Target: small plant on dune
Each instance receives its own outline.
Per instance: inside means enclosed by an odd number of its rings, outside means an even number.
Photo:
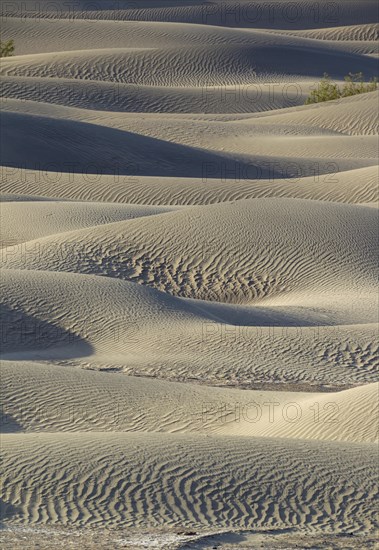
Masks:
[[[323,79],[321,81],[318,85],[316,90],[313,90],[305,102],[306,105],[338,99],[342,97],[347,97],[376,90],[378,85],[378,80],[375,78],[366,83],[364,80],[364,75],[361,73],[350,73],[345,78],[345,82],[342,89],[334,82],[333,82],[328,74],[324,73]]]
[[[363,73],[354,73],[356,74],[350,73],[345,78],[345,82],[343,88],[341,92],[341,97],[348,97],[354,95],[368,92],[376,90],[378,81],[377,78],[371,80],[367,83],[364,82],[364,78]]]
[[[14,40],[9,40],[5,42],[1,41],[0,42],[0,57],[7,57],[12,56],[15,50]]]
[[[324,73],[324,75],[316,90],[313,90],[310,95],[307,99],[305,104],[311,104],[315,103],[328,101],[340,98],[341,97],[340,92],[338,85],[332,82],[331,79],[327,73]]]

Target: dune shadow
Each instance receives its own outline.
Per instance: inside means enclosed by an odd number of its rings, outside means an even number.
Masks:
[[[112,128],[76,121],[59,119],[12,112],[3,112],[1,137],[2,165],[8,167],[60,173],[82,173],[90,181],[103,174],[113,175],[116,179],[119,175],[140,176],[187,177],[202,178],[205,184],[211,178],[229,178],[237,180],[283,177],[283,171],[262,161],[253,162],[245,157],[237,155],[221,154]]]
[[[3,358],[21,359],[36,358],[36,356],[42,358],[45,351],[49,358],[53,358],[56,350],[56,356],[60,358],[70,358],[87,356],[93,353],[93,347],[79,335],[53,323],[39,319],[36,316],[30,315],[19,309],[13,309],[4,304],[0,304],[0,309],[1,325],[0,323],[1,335],[1,343],[0,350]]]
[[[349,317],[344,318],[344,312],[334,312],[331,310],[327,316],[324,310],[318,311],[311,308],[287,305],[287,306],[268,307],[261,304],[258,306],[252,303],[248,305],[207,301],[190,298],[186,298],[185,300],[193,312],[198,315],[209,321],[236,327],[257,327],[261,328],[268,327],[272,328],[276,327],[289,328],[312,328],[331,327],[352,324]],[[359,322],[369,322],[369,319],[363,319]]]
[[[6,526],[7,527],[3,520],[8,520],[16,516],[20,516],[21,512],[20,508],[12,504],[7,502],[2,498],[0,496],[0,530],[2,529],[6,529]]]
[[[21,425],[9,414],[3,411],[3,406],[1,403],[0,420],[0,433],[15,433],[24,431]]]

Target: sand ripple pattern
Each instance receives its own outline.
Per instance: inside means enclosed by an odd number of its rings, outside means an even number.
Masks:
[[[336,532],[351,531],[356,532],[369,531],[375,524],[374,502],[378,495],[375,485],[374,450],[366,446],[335,446],[292,441],[284,442],[256,439],[242,441],[237,438],[210,438],[115,433],[92,435],[41,435],[37,438],[30,436],[3,436],[7,448],[3,462],[13,477],[3,476],[3,493],[5,502],[14,509],[14,521],[34,523],[90,525],[130,526],[142,524],[149,527],[158,527],[162,524],[203,528],[211,525],[231,527],[237,523],[244,528],[298,528],[303,525],[326,529],[332,521]],[[359,455],[359,468],[354,467]]]

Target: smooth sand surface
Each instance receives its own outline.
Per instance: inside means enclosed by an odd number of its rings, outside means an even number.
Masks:
[[[377,6],[375,1],[272,1],[253,7],[251,2],[185,0],[77,3],[71,6],[28,1],[2,4],[3,37],[16,40],[16,56],[1,59],[1,134],[2,442],[2,535],[5,548],[159,548],[163,550],[213,548],[375,548],[376,523],[379,365],[377,267],[378,237],[378,91],[314,105],[303,104],[325,71],[341,84],[346,73],[362,71],[367,79],[377,76]]]

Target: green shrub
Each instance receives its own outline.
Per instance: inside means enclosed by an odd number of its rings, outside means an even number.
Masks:
[[[340,91],[337,84],[333,83],[328,75],[329,74],[324,73],[324,75],[316,90],[313,90],[310,95],[307,99],[305,104],[310,104],[332,100],[340,98]]]
[[[358,94],[359,94],[377,90],[377,79],[372,79],[367,83],[364,82],[364,77],[362,72],[354,74],[352,73],[345,77],[345,82],[341,93],[341,97],[347,97]]]
[[[305,103],[306,105],[338,99],[342,97],[347,97],[358,94],[359,94],[377,90],[377,79],[371,79],[367,84],[364,80],[363,73],[350,73],[345,78],[345,83],[341,89],[335,82],[332,82],[330,77],[325,73],[322,80],[318,85],[317,89],[312,91]]]
[[[0,57],[7,57],[12,56],[15,50],[14,41],[10,40],[6,42],[0,41]]]

